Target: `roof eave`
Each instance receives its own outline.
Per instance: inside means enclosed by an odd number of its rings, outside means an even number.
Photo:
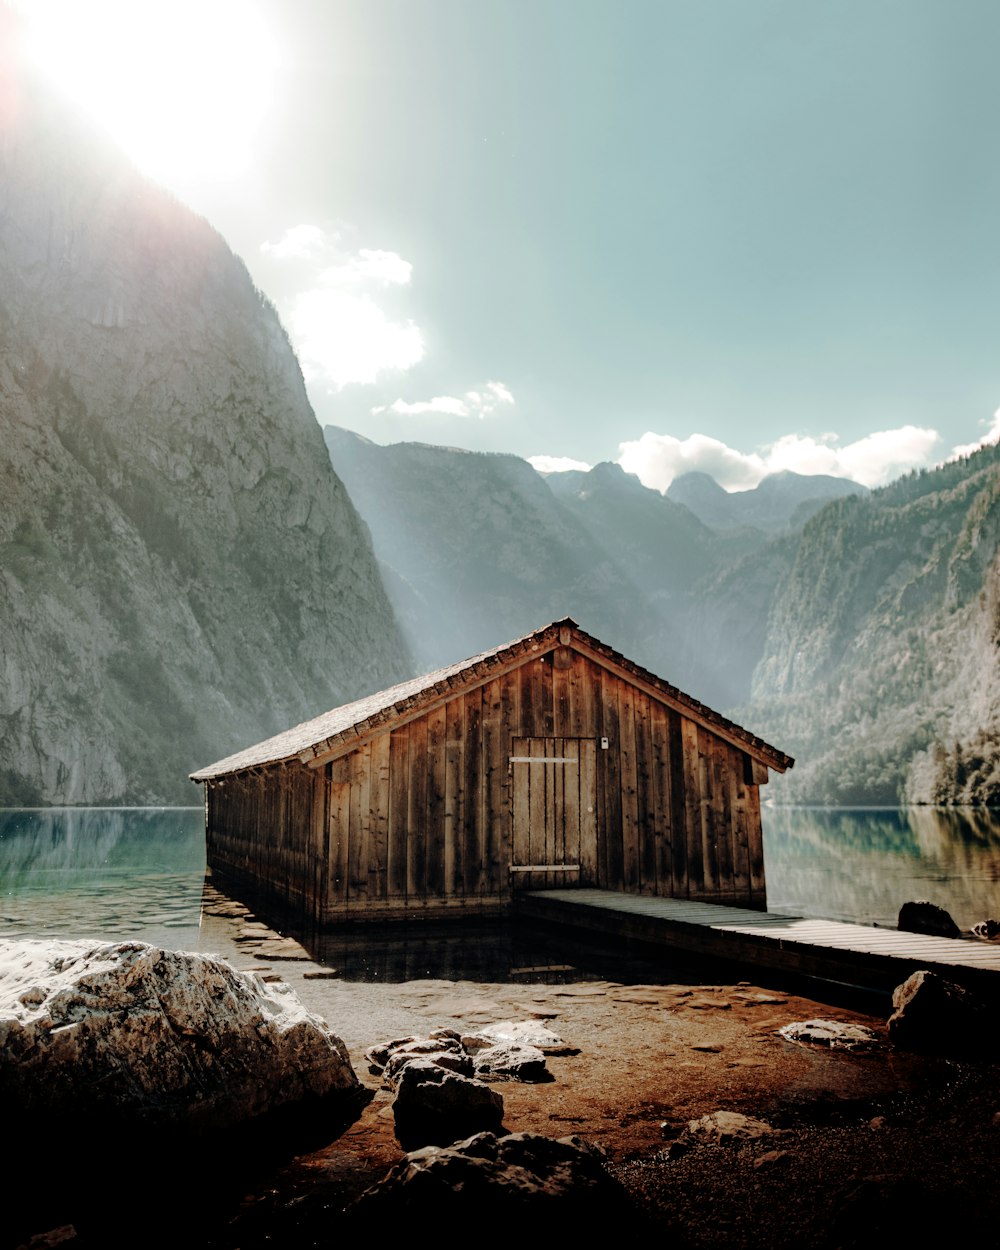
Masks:
[[[649,694],[780,774],[794,765],[794,759],[588,634],[571,617],[564,617],[505,646],[469,659],[467,668],[451,671],[435,683],[297,751],[226,768],[227,758],[189,775],[197,784],[297,761],[311,770],[354,750],[385,729],[399,727],[423,715],[458,694],[468,693],[523,663],[527,658],[540,658],[560,645],[572,647],[579,653],[646,689]]]

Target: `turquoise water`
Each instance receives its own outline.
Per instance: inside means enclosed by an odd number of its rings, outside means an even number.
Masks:
[[[944,907],[963,930],[986,917],[1000,918],[1000,809],[860,809],[764,808],[765,861],[769,910],[894,927],[901,904],[910,899],[928,899]]]
[[[0,936],[39,936],[134,938],[178,948],[196,948],[199,935],[202,891],[205,870],[204,809],[200,808],[89,809],[72,808],[0,810]]]
[[[205,861],[202,808],[166,809],[56,809],[0,810],[0,936],[130,937],[177,947],[197,948]],[[1000,810],[764,808],[765,857],[770,910],[893,926],[902,901],[926,897],[946,908],[963,928],[989,916],[1000,919]]]

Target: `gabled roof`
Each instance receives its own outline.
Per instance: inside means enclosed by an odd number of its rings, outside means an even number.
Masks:
[[[643,685],[650,693],[774,769],[783,773],[795,760],[582,631],[571,618],[564,618],[525,636],[452,665],[412,679],[330,711],[191,774],[192,781],[208,781],[239,772],[297,760],[305,764],[347,753],[376,731],[413,718],[443,700],[477,686],[531,658],[535,658],[564,644]]]

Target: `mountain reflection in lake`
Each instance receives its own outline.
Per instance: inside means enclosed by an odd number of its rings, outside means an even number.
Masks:
[[[0,936],[135,938],[167,946],[192,949],[197,948],[205,867],[204,810],[200,809],[0,809]]]
[[[928,899],[945,908],[963,930],[986,917],[1000,918],[1000,809],[833,809],[772,807],[762,811],[769,911],[895,927],[900,905],[910,899]]]
[[[58,809],[0,810],[0,936],[133,938],[183,949],[212,949],[212,939],[200,922],[205,858],[202,809]],[[766,808],[763,815],[769,910],[894,927],[900,905],[908,899],[928,898],[946,908],[963,929],[987,917],[1000,918],[1000,811],[936,809],[844,809]],[[346,978],[379,979],[434,976],[473,979],[573,980],[587,961],[590,975],[614,976],[619,951],[605,965],[595,950],[584,960],[581,948],[514,932],[502,926],[439,933],[422,924],[408,933],[357,930],[323,935],[311,945]]]

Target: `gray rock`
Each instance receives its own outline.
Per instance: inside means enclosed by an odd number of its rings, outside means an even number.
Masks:
[[[538,1047],[509,1043],[502,1043],[476,1052],[474,1056],[474,1071],[476,1076],[484,1080],[514,1080],[531,1083],[547,1082],[553,1079],[547,1068],[545,1056]]]
[[[596,1221],[603,1225],[611,1218],[619,1231],[631,1208],[623,1191],[603,1168],[603,1154],[577,1137],[554,1139],[527,1133],[498,1136],[483,1132],[446,1148],[429,1147],[409,1153],[379,1184],[363,1194],[350,1213],[363,1228],[373,1228],[384,1220],[402,1217],[426,1221],[433,1226],[462,1227],[490,1232],[492,1228],[511,1228],[510,1220],[523,1220],[533,1243],[542,1237],[593,1232]]]
[[[686,1137],[697,1142],[727,1146],[754,1140],[773,1134],[776,1130],[767,1122],[735,1112],[718,1111],[688,1122]]]
[[[82,1123],[99,1116],[103,1123],[151,1131],[165,1128],[195,1134],[231,1128],[298,1103],[340,1107],[356,1118],[365,1099],[343,1043],[288,990],[265,985],[256,976],[239,973],[225,962],[205,955],[178,953],[136,942],[0,941],[0,1089],[6,1129],[13,1139],[48,1124]]]
[[[428,1038],[432,1040],[451,1040],[461,1046],[461,1033],[456,1029],[449,1027],[441,1026],[429,1032]]]
[[[834,1049],[862,1049],[876,1045],[879,1039],[873,1031],[863,1026],[842,1022],[815,1018],[804,1022],[792,1022],[778,1029],[779,1034],[787,1040],[825,1046]]]
[[[535,1021],[503,1021],[485,1027],[474,1033],[462,1035],[462,1045],[469,1051],[510,1043],[536,1047],[545,1054],[567,1055],[579,1053],[578,1048],[572,1047],[551,1030]]]
[[[995,1014],[970,991],[927,970],[920,970],[895,989],[893,995],[894,1012],[887,1022],[888,1035],[892,1044],[904,1050],[956,1053],[972,1053],[992,1049],[994,1044]]]
[[[962,936],[961,931],[947,911],[934,903],[924,900],[904,902],[898,915],[897,928],[901,931],[940,937],[957,938]]]
[[[393,1052],[382,1073],[384,1086],[391,1089],[396,1088],[403,1069],[412,1062],[419,1060],[431,1062],[444,1069],[468,1077],[474,1076],[473,1059],[460,1048],[436,1049],[429,1048],[435,1045],[440,1046],[440,1042],[403,1047]]]
[[[429,1038],[406,1037],[376,1044],[369,1048],[365,1055],[371,1074],[383,1076],[383,1083],[386,1088],[393,1088],[402,1068],[414,1058],[427,1058],[447,1069],[468,1076],[473,1076],[473,1063],[462,1047],[457,1031],[449,1029],[437,1029]]]
[[[448,1145],[474,1134],[499,1132],[502,1128],[504,1104],[502,1097],[483,1082],[450,1072],[429,1059],[415,1058],[401,1069],[397,1081],[393,1108],[396,1136],[405,1151],[428,1145]]]
[[[5,1134],[16,1147],[5,1154],[2,1244],[29,1244],[34,1234],[71,1225],[83,1245],[118,1246],[138,1237],[151,1245],[195,1245],[207,1214],[217,1209],[222,1196],[243,1193],[248,1171],[278,1166],[294,1155],[326,1145],[359,1116],[372,1095],[357,1082],[343,1043],[285,987],[273,987],[210,956],[172,952],[137,942],[1,941],[0,946],[0,1096]],[[53,1150],[56,1142],[83,1144],[66,1166],[56,1166]],[[99,1137],[114,1146],[113,1156],[93,1147]]]
[[[414,1036],[408,1036],[401,1038],[375,1043],[365,1052],[365,1059],[369,1066],[369,1071],[374,1075],[381,1074],[390,1056],[398,1049],[417,1040]]]

